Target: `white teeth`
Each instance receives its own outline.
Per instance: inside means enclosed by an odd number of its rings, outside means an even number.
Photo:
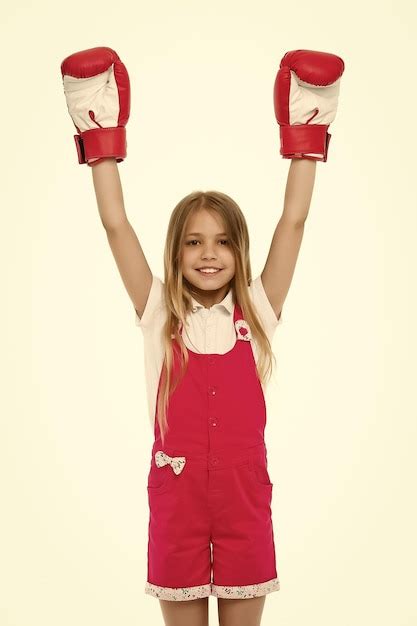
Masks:
[[[221,270],[217,269],[201,269],[198,271],[205,273],[215,273]]]

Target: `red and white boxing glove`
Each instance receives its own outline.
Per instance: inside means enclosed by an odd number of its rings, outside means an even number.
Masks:
[[[280,128],[280,154],[287,159],[300,158],[326,162],[329,144],[331,135],[327,132],[330,124],[335,119],[337,108],[341,77],[344,71],[344,63],[341,58],[333,54],[308,50],[295,50],[286,53],[281,61],[274,85],[274,103],[275,115]]]
[[[75,53],[65,58],[61,65],[61,71],[68,110],[78,133],[74,135],[79,163],[92,165],[107,157],[114,157],[119,163],[125,159],[127,153],[126,126],[130,113],[130,83],[126,68],[115,51],[107,47],[97,47]]]

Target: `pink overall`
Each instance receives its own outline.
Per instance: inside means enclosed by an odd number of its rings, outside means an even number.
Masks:
[[[234,347],[225,354],[199,354],[188,349],[189,361],[185,375],[170,398],[167,417],[170,428],[162,445],[158,422],[155,418],[155,434],[147,486],[149,508],[148,571],[145,592],[160,599],[173,600],[189,600],[212,595],[225,598],[248,598],[263,595],[280,588],[276,567],[273,527],[271,518],[272,484],[269,477],[264,432],[266,421],[266,405],[252,350],[250,330],[243,318],[240,306],[235,302],[233,317],[237,337]],[[174,369],[178,364],[178,345],[174,339]]]

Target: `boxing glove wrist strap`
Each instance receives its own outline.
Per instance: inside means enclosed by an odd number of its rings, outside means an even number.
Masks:
[[[280,125],[281,155],[285,158],[302,158],[326,161],[329,143],[331,135],[327,131],[329,125],[299,124],[295,125]]]
[[[74,136],[78,157],[79,164],[84,164],[93,159],[100,159],[108,157],[113,157],[119,162],[126,158],[127,149],[126,136],[126,128],[123,126],[100,128],[88,130]]]

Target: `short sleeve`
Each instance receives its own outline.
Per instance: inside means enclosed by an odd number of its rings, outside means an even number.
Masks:
[[[283,324],[282,310],[278,319],[265,291],[261,278],[261,275],[260,275],[252,281],[249,288],[251,291],[253,300],[265,324],[267,332],[273,332],[277,326]]]
[[[160,309],[162,303],[163,293],[163,283],[158,276],[153,275],[153,278],[147,301],[141,319],[139,316],[135,308],[135,324],[142,328],[147,328],[150,324],[150,322],[154,320],[156,312]]]

